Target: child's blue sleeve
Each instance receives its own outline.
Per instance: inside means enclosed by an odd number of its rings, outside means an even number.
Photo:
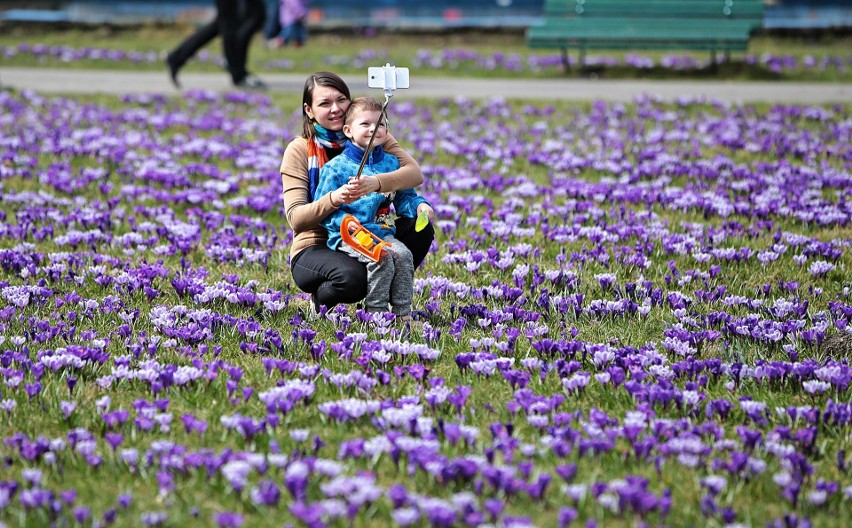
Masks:
[[[419,196],[414,189],[405,189],[403,190],[397,191],[393,201],[397,216],[407,218],[415,218],[417,215],[417,208],[422,203],[429,203],[423,197]]]

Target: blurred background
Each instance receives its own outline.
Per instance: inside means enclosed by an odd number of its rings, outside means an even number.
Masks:
[[[334,29],[340,27],[362,27],[396,29],[416,28],[437,29],[458,27],[523,28],[535,22],[541,14],[544,0],[432,0],[428,2],[417,0],[311,0],[309,22],[313,29]],[[212,0],[144,0],[22,1],[0,0],[0,20],[26,22],[59,22],[93,24],[135,24],[157,22],[170,22],[201,23],[210,19],[214,10]],[[852,0],[767,0],[763,28],[770,30],[852,29]]]

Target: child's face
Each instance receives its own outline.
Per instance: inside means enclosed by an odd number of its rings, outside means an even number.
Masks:
[[[366,148],[375,129],[379,120],[381,113],[380,111],[372,111],[360,110],[355,112],[349,123],[344,125],[343,130],[346,136],[357,145],[362,148]],[[386,132],[386,128],[383,123],[378,126],[375,137],[374,144],[380,144],[384,138]]]

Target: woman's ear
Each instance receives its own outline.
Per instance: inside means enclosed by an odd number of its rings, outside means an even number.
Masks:
[[[308,117],[313,121],[314,117],[312,109],[307,103],[303,103],[303,110]]]

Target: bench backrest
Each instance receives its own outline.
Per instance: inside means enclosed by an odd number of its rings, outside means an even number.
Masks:
[[[544,18],[670,18],[747,19],[762,20],[764,9],[763,0],[544,0]]]

